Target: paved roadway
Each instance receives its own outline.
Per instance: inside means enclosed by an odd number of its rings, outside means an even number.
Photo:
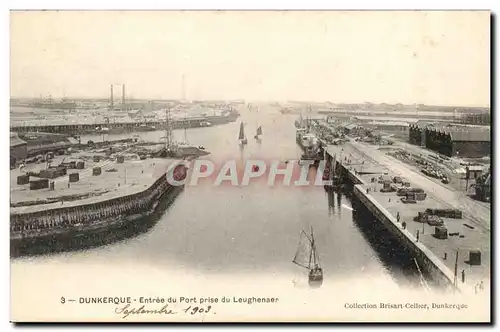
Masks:
[[[437,200],[446,205],[460,210],[478,226],[490,233],[491,216],[491,212],[490,208],[475,201],[460,192],[452,190],[427,178],[419,173],[411,169],[411,167],[396,159],[388,156],[383,152],[377,149],[377,146],[367,146],[358,142],[349,143],[356,149],[364,154],[375,162],[386,167],[393,172],[408,179],[412,185],[422,188],[430,195]]]
[[[480,215],[473,217],[472,213],[478,210],[465,203],[456,202],[454,196],[457,192],[435,183],[418,172],[413,171],[409,166],[385,155],[384,151],[377,150],[377,146],[369,146],[359,143],[347,144],[340,146],[330,146],[330,153],[338,153],[343,148],[342,154],[348,158],[346,166],[355,169],[360,172],[376,169],[379,164],[383,169],[388,170],[390,175],[401,175],[410,181],[413,185],[422,187],[428,194],[427,200],[419,204],[402,204],[396,193],[383,193],[379,191],[381,185],[377,183],[371,183],[370,178],[374,176],[369,174],[360,176],[367,185],[366,186],[372,188],[371,195],[395,217],[399,212],[403,221],[407,222],[407,230],[416,237],[419,232],[421,242],[430,250],[453,272],[455,261],[455,253],[458,251],[459,271],[465,270],[467,287],[465,288],[467,292],[475,293],[475,286],[478,282],[485,281],[487,287],[490,274],[491,247],[489,224],[489,215],[484,212]],[[413,217],[426,208],[442,208],[456,206],[464,212],[464,218],[459,220],[444,218],[449,233],[459,233],[465,237],[451,236],[445,241],[437,239],[432,236],[432,227],[413,221]],[[467,263],[470,249],[479,249],[482,254],[482,264],[478,266],[472,266]],[[465,228],[464,223],[476,225],[476,229]],[[476,203],[467,197],[470,205]],[[443,259],[444,253],[448,254],[448,259]]]

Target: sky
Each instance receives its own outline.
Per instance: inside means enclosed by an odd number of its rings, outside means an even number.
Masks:
[[[117,11],[32,12],[11,12],[10,79],[11,97],[36,98],[50,94],[54,97],[109,97],[110,84],[115,84],[115,98],[121,98],[121,84],[126,84],[127,98],[175,99],[182,97],[182,74],[185,78],[185,94],[187,99],[235,99],[283,101],[288,100],[352,102],[420,103],[438,105],[490,106],[490,12],[450,12],[333,12],[309,12],[255,11],[245,12]]]

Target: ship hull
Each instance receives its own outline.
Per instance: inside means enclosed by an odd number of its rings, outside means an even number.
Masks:
[[[323,282],[323,271],[320,269],[313,269],[315,270],[311,270],[309,274],[309,286],[313,288],[316,288],[321,286]]]
[[[63,110],[72,110],[77,108],[79,106],[76,104],[71,103],[57,104],[41,104],[37,103],[33,105],[31,105],[31,107],[43,109]]]
[[[317,288],[321,287],[323,283],[323,279],[322,278],[320,279],[309,279],[308,283],[311,288]]]

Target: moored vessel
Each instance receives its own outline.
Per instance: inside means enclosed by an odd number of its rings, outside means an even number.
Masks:
[[[300,234],[300,238],[297,250],[293,260],[293,263],[299,266],[308,270],[308,282],[311,287],[316,288],[321,286],[323,282],[323,270],[320,264],[319,256],[317,252],[315,240],[312,226],[311,225],[310,234],[307,234],[303,229]]]
[[[259,136],[263,135],[263,133],[262,126],[259,126],[256,131],[256,135],[253,137],[257,140],[260,140],[260,137]]]
[[[247,143],[247,139],[244,130],[244,124],[242,121],[240,124],[240,128],[238,137],[240,145],[246,145]]]

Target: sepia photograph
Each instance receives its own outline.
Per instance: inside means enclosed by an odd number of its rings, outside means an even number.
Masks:
[[[11,10],[9,14],[10,62],[10,321],[14,323],[41,322],[142,322],[306,322],[365,323],[376,322],[491,323],[491,259],[492,171],[491,94],[491,13],[487,11],[359,11],[253,10]]]

